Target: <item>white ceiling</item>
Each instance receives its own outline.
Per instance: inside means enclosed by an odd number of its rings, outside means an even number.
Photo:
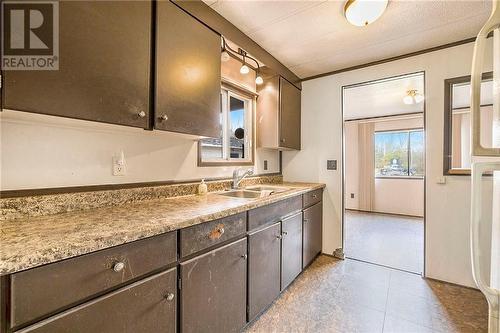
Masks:
[[[419,93],[424,94],[424,78],[422,74],[380,81],[374,83],[356,86],[344,89],[343,103],[344,103],[344,120],[367,118],[409,113],[424,112],[424,102],[417,104],[407,105],[403,103],[403,98],[405,97],[408,90],[416,89]]]
[[[491,10],[491,1],[480,0],[472,1],[431,1],[427,0],[413,1],[390,1],[386,11],[379,20],[366,27],[357,27],[348,23],[343,16],[343,8],[345,1],[305,1],[203,0],[270,53],[301,78],[404,54],[469,38],[475,36],[488,17]]]

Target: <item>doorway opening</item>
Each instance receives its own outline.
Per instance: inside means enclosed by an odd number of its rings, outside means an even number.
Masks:
[[[343,250],[347,258],[354,259],[419,274],[424,274],[425,218],[425,72],[409,74],[346,86],[342,88],[343,134]]]

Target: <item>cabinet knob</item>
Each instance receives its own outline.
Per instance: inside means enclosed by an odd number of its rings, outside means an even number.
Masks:
[[[241,258],[243,258],[245,261],[248,257],[248,255],[246,254],[242,255]]]
[[[278,239],[282,239],[282,235],[277,235],[276,238]]]
[[[314,194],[311,196],[315,199],[318,197],[316,196],[318,195]]]
[[[168,301],[172,301],[175,297],[176,296],[172,293],[168,293],[163,297]]]
[[[144,118],[146,115],[147,114],[143,111],[140,111],[138,114],[138,115],[140,118]]]
[[[307,219],[303,219],[303,222],[306,223],[310,220]]]
[[[209,232],[208,237],[208,238],[212,240],[216,240],[221,238],[225,231],[224,226],[224,224],[219,224],[213,229]]]
[[[286,140],[283,138],[281,138],[280,141],[281,143],[285,143]]]
[[[287,234],[287,232],[285,231],[281,233],[283,234],[281,235],[286,236]]]
[[[113,269],[115,272],[119,272],[123,270],[125,266],[126,265],[122,262],[118,262],[114,264]]]
[[[159,120],[166,121],[168,120],[168,116],[165,114],[161,116],[160,118],[161,119]]]

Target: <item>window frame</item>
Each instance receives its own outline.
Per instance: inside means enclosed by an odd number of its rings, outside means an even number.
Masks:
[[[374,131],[373,138],[373,144],[374,150],[373,148],[374,168],[374,179],[408,179],[421,180],[425,178],[425,162],[424,165],[424,175],[420,176],[410,176],[409,172],[411,164],[411,146],[410,133],[415,132],[422,132],[424,135],[424,162],[425,160],[425,131],[424,127],[419,127],[415,128],[411,128],[388,130],[384,130]],[[376,151],[375,147],[376,143],[375,140],[375,136],[379,133],[407,133],[408,137],[407,148],[408,170],[408,176],[377,176],[375,167],[376,163]]]
[[[222,133],[223,133],[222,142],[222,158],[206,160],[202,160],[202,139],[198,140],[198,166],[202,167],[223,166],[253,166],[255,162],[255,111],[257,94],[236,85],[223,83],[221,87]],[[233,158],[229,157],[230,149],[230,139],[229,128],[230,124],[229,109],[229,102],[231,97],[245,101],[245,128],[246,136],[245,145],[249,144],[247,151],[251,156],[245,159]]]

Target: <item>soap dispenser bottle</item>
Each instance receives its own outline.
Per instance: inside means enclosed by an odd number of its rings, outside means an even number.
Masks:
[[[199,195],[203,195],[207,194],[208,190],[207,188],[207,184],[206,184],[204,179],[202,179],[201,182],[198,187],[198,193]]]

